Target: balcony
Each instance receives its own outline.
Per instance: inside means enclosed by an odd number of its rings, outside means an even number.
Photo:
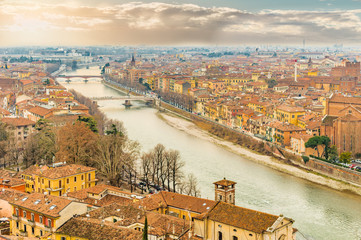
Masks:
[[[14,214],[13,213],[12,218],[14,221],[19,221],[19,216]]]
[[[50,232],[52,232],[52,230],[53,232],[52,227],[45,225],[44,226],[45,231]]]
[[[85,183],[86,181],[86,183],[97,182],[99,180],[97,179],[89,179],[91,180],[86,179]]]
[[[33,227],[35,227],[35,221],[28,219],[28,224]]]
[[[52,192],[59,191],[63,190],[64,188],[64,186],[59,187],[59,186],[51,188],[52,187],[46,186],[45,189]]]
[[[28,237],[28,233],[22,230],[20,230],[20,236],[24,237]]]

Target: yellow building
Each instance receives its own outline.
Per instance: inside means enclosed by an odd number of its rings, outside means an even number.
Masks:
[[[62,225],[76,214],[82,214],[87,212],[87,204],[73,201],[63,198],[36,193],[32,193],[20,198],[16,198],[9,202],[13,209],[13,215],[10,224],[10,230],[12,235],[21,237],[40,238],[49,239],[48,235],[54,232]],[[50,239],[54,239],[53,235]]]
[[[90,187],[95,186],[97,180],[95,177],[95,173],[96,169],[90,167],[74,164],[73,164],[56,167],[43,167],[33,166],[29,168],[22,173],[22,176],[25,181],[25,191],[29,193],[35,192],[42,193],[47,193],[54,196],[61,196],[66,193],[75,191]]]
[[[268,239],[281,240],[295,240],[293,224],[294,220],[281,216],[283,215],[278,216],[240,207],[230,204],[222,202],[218,202],[217,205],[205,214],[200,215],[194,218],[194,234],[200,238],[198,239],[211,240],[217,239],[228,240],[239,240],[243,239],[254,240],[264,240]]]
[[[298,124],[298,118],[301,116],[305,115],[305,111],[304,108],[300,107],[283,105],[281,105],[276,108],[274,116],[279,121],[287,123],[290,123],[297,126]]]

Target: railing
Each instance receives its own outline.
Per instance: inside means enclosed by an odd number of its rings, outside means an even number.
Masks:
[[[12,218],[13,220],[18,221],[19,221],[19,216],[14,214],[13,213]]]
[[[20,236],[25,237],[29,236],[28,235],[28,233],[22,230],[20,230]]]
[[[35,226],[35,221],[34,221],[30,219],[28,219],[28,224],[33,227]]]

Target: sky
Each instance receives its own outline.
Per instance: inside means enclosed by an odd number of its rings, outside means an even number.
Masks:
[[[185,0],[177,1],[169,0],[157,1],[145,0],[141,1],[107,0],[0,0],[0,46],[55,46],[76,45],[80,46],[93,45],[173,45],[230,45],[234,46],[245,45],[275,45],[302,46],[304,40],[308,46],[316,45],[321,46],[339,44],[359,46],[361,42],[361,0],[239,0]]]

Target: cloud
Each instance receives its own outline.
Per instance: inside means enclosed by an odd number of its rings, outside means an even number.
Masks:
[[[262,43],[279,44],[300,44],[303,39],[307,39],[308,43],[325,44],[340,42],[347,44],[358,44],[361,39],[361,30],[360,9],[340,11],[305,11],[283,10],[265,10],[258,12],[248,12],[233,8],[217,7],[208,8],[193,4],[172,4],[156,2],[151,3],[133,2],[99,7],[78,5],[75,1],[70,4],[50,4],[51,0],[45,1],[36,0],[18,1],[0,1],[0,37],[3,45],[64,44],[79,45],[102,44],[124,44],[128,45],[137,44],[162,45],[195,44],[258,44]]]

